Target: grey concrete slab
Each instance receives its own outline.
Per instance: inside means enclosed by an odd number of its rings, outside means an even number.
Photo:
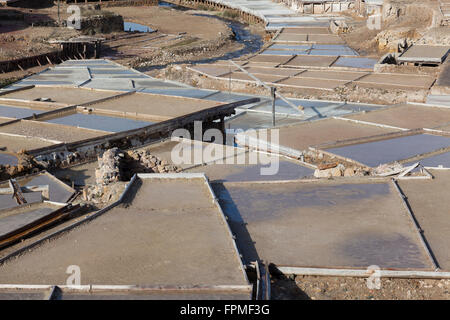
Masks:
[[[298,43],[307,42],[308,40],[308,35],[304,34],[284,34],[282,33],[272,41],[277,42],[287,42]]]
[[[18,205],[16,201],[12,196],[11,194],[0,194],[0,210],[5,210],[14,208],[18,207]],[[41,202],[43,201],[42,194],[41,192],[33,192],[31,193],[26,193],[25,192],[24,197],[28,204],[36,203]],[[6,186],[7,185],[3,185],[0,187],[5,188]]]
[[[439,136],[427,134],[418,134],[414,135],[394,138],[379,141],[357,144],[334,148],[328,148],[327,151],[337,155],[352,159],[371,167],[375,167],[381,164],[389,163],[406,159],[419,155],[435,151],[444,148],[450,147],[450,137]]]
[[[425,106],[410,104],[402,104],[394,107],[356,115],[349,115],[347,118],[386,125],[409,129],[422,128],[433,128],[450,123],[450,109],[448,108],[429,107]]]
[[[216,90],[212,90],[191,88],[182,89],[184,88],[177,89],[179,88],[169,89],[162,89],[155,88],[151,89],[143,89],[142,92],[147,93],[159,94],[163,95],[176,96],[201,99],[218,92],[220,92]]]
[[[294,50],[303,51],[311,49],[312,46],[309,44],[296,45],[292,44],[274,43],[269,48],[269,49],[274,50]]]
[[[17,157],[11,154],[4,153],[0,152],[0,165],[10,165],[14,166],[18,164],[18,160]]]
[[[146,292],[116,292],[110,291],[95,293],[87,293],[65,292],[56,296],[55,300],[197,300],[201,301],[208,300],[251,300],[251,294],[246,293],[219,291],[213,291],[201,292],[200,290],[196,291],[191,291],[180,289],[171,291],[158,290]],[[1,291],[0,293],[0,300],[1,298]]]
[[[312,21],[308,22],[303,22],[297,23],[293,22],[281,23],[268,23],[266,26],[266,30],[278,30],[282,28],[286,28],[307,27],[327,27],[329,24],[329,22],[321,21]]]
[[[234,183],[214,184],[214,189],[220,200],[233,231],[237,235],[238,245],[247,261],[258,259],[278,265],[305,267],[343,267],[366,268],[371,265],[377,265],[382,268],[430,268],[431,264],[409,219],[399,196],[391,183],[373,183],[354,180],[348,183],[332,182],[302,182],[243,184]]]
[[[339,59],[331,66],[336,67],[343,67],[354,68],[369,69],[373,69],[374,66],[377,62],[377,60],[372,58],[358,57],[339,57]]]
[[[241,80],[251,82],[258,82],[255,80],[250,76],[246,73],[242,72],[234,72],[230,74],[226,74],[220,77],[223,79]],[[286,76],[282,76],[267,74],[254,74],[255,77],[261,81],[265,83],[276,83],[286,78]]]
[[[429,63],[442,63],[450,52],[450,46],[445,46],[423,45],[413,45],[398,57],[398,61],[401,62]]]
[[[86,163],[79,165],[73,166],[69,168],[63,169],[57,169],[51,172],[55,177],[61,180],[70,182],[70,186],[72,182],[77,186],[82,186],[90,184],[92,185],[96,184],[95,170],[97,169],[98,165],[97,160],[92,162]]]
[[[301,78],[301,73],[298,77],[294,77],[284,80],[279,81],[277,84],[279,85],[292,87],[305,88],[323,90],[332,90],[338,87],[345,85],[349,81],[344,81],[324,79],[306,78]]]
[[[19,82],[24,85],[35,85],[40,86],[38,85],[47,86],[71,86],[79,84],[77,83],[81,83],[85,80],[68,81],[48,80],[34,80],[32,79],[28,80],[26,79]]]
[[[1,97],[8,98],[28,100],[34,100],[42,98],[48,98],[54,102],[72,104],[80,104],[96,100],[114,96],[120,94],[120,92],[110,91],[106,91],[92,90],[80,88],[65,88],[62,91],[61,88],[55,87],[36,87],[29,89],[11,93]]]
[[[372,73],[360,79],[355,83],[360,84],[367,84],[375,87],[378,85],[383,85],[389,88],[410,88],[429,89],[434,81],[434,77],[430,76],[423,75],[401,74],[387,74],[383,73],[375,74],[377,73]]]
[[[441,71],[438,77],[436,84],[439,86],[446,87],[450,87],[450,59],[448,59],[441,67]]]
[[[181,116],[198,111],[214,107],[221,104],[209,100],[160,95],[138,92],[133,94],[124,96],[113,100],[108,100],[88,106],[96,112],[107,112],[113,115],[132,117],[150,121],[162,121]]]
[[[245,68],[249,73],[254,74],[264,74],[282,76],[294,76],[302,72],[304,70],[299,70],[287,68],[273,68],[253,67],[248,67],[250,68]]]
[[[181,83],[177,83],[169,81],[148,80],[147,80],[135,79],[137,80],[133,80],[134,84],[134,88],[182,88],[189,87],[186,85]]]
[[[450,221],[448,218],[449,213],[448,206],[448,198],[447,193],[443,190],[449,190],[450,186],[450,171],[446,170],[431,170],[434,180],[424,180],[420,181],[416,180],[403,180],[399,181],[399,185],[405,195],[413,213],[419,224],[424,231],[424,235],[430,246],[432,251],[436,258],[440,267],[444,270],[450,271],[450,253],[448,249],[448,245],[450,241]]]
[[[29,150],[41,147],[51,146],[56,143],[50,141],[46,141],[36,137],[26,136],[13,136],[5,134],[0,133],[0,146],[6,148],[6,151],[9,152],[16,153],[22,150]]]
[[[29,205],[23,205],[10,210],[4,210],[0,211],[0,237],[3,237],[14,231],[24,227],[45,217],[51,214],[62,207],[43,203],[36,203]]]
[[[352,81],[361,77],[367,74],[368,73],[360,72],[355,72],[337,71],[315,70],[307,70],[307,71],[300,74],[295,77],[306,78],[312,78],[323,79]]]
[[[255,112],[247,112],[243,114],[233,118],[226,121],[226,128],[235,130],[240,129],[244,130],[253,129],[268,128],[272,127],[272,115],[267,113]],[[297,123],[304,120],[293,117],[288,117],[284,115],[276,115],[276,125],[285,125]],[[276,112],[281,111],[280,109]]]
[[[337,58],[338,57],[318,56],[297,56],[286,64],[287,66],[303,68],[304,67],[329,67]]]
[[[317,34],[309,34],[308,36],[308,40],[309,42],[313,42],[321,44],[343,44],[345,43],[339,36],[330,34],[331,35]]]
[[[314,170],[310,168],[301,165],[297,163],[276,157],[271,157],[264,155],[253,153],[256,159],[260,160],[262,156],[265,163],[253,164],[237,164],[238,160],[236,157],[232,159],[227,159],[234,164],[226,164],[226,160],[224,164],[217,164],[215,163],[187,170],[187,172],[198,172],[205,173],[211,182],[229,182],[252,181],[264,181],[287,180],[295,180],[313,176]],[[268,169],[273,168],[275,174],[262,174],[262,168]]]
[[[350,49],[337,49],[339,50],[333,49],[327,50],[317,49],[313,49],[308,53],[311,55],[315,55],[334,56],[358,56],[358,54],[352,50]]]
[[[147,121],[142,121],[131,119],[114,117],[92,114],[75,113],[62,117],[54,118],[46,121],[46,122],[60,124],[82,128],[106,131],[111,132],[118,132],[130,130],[145,127],[155,122]]]
[[[4,301],[7,300],[44,300],[45,298],[48,294],[49,293],[43,290],[42,291],[38,290],[10,289],[3,289],[1,290],[0,291],[0,300]]]
[[[78,128],[62,125],[50,123],[27,120],[22,120],[18,122],[0,127],[0,132],[3,133],[23,136],[27,138],[31,137],[51,140],[53,143],[58,142],[71,142],[102,136],[107,134],[107,132],[97,131],[88,129]]]
[[[406,163],[404,166],[412,165],[415,163],[420,162],[423,166],[428,167],[437,167],[450,168],[450,152],[447,152],[436,155],[435,155]]]
[[[297,28],[285,28],[282,32],[285,34],[331,34],[331,33],[328,28],[318,27],[301,27]]]
[[[283,56],[302,55],[307,55],[310,53],[306,50],[276,50],[268,49],[260,53],[262,55],[276,55]]]
[[[229,103],[247,99],[253,97],[250,95],[239,94],[228,92],[221,92],[214,94],[203,99],[207,100],[221,102],[225,103]]]
[[[36,109],[24,108],[12,106],[0,105],[0,116],[2,117],[13,118],[17,118],[17,119],[31,116],[34,114],[39,114],[48,110],[40,110]]]
[[[383,134],[395,131],[396,130],[360,124],[330,118],[319,121],[306,122],[298,124],[281,127],[279,129],[279,144],[296,150],[304,150],[311,146],[332,142],[334,141],[352,139],[366,137],[374,135]]]
[[[249,59],[250,62],[266,63],[271,64],[284,64],[290,60],[292,56],[288,56],[270,55],[257,55]]]
[[[55,202],[63,203],[67,202],[70,198],[75,192],[72,188],[60,181],[50,174],[46,172],[40,174],[21,177],[16,179],[17,182],[21,187],[26,186],[30,186],[49,185],[49,200]],[[0,188],[6,188],[9,184],[6,182],[0,184]],[[25,196],[35,194],[33,193],[26,193]],[[39,191],[39,199],[41,199],[40,195],[41,193]]]
[[[190,67],[190,69],[205,74],[215,77],[217,77],[227,73],[232,72],[237,70],[238,69],[230,64],[230,66],[224,66],[204,65],[195,65]]]
[[[428,95],[427,98],[426,102],[429,104],[435,105],[439,105],[450,106],[450,95]]]
[[[210,286],[233,285],[243,289],[237,292],[248,292],[248,283],[226,223],[219,210],[203,178],[184,179],[180,178],[172,178],[137,179],[126,195],[124,203],[110,210],[94,219],[58,236],[27,252],[16,259],[8,261],[0,267],[0,283],[29,284],[65,284],[67,277],[66,270],[69,265],[78,265],[82,271],[81,284],[171,286]]]

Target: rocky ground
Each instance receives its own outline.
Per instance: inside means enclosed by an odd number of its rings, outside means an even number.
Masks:
[[[441,25],[442,17],[438,9],[438,0],[432,0],[418,1],[410,0],[387,0],[382,14],[383,18],[381,29],[369,29],[364,18],[358,17],[354,14],[348,13],[353,19],[349,33],[341,35],[350,46],[362,54],[382,54],[388,52],[397,52],[399,45],[419,43],[424,44],[438,44],[442,45],[446,44],[450,45],[450,34],[447,27]]]
[[[311,99],[326,100],[343,101],[379,104],[394,104],[408,101],[413,102],[425,102],[425,98],[428,93],[428,90],[415,90],[417,91],[394,89],[385,89],[360,87],[353,85],[339,87],[331,91],[303,89],[302,90],[285,88],[278,89],[284,96],[292,98]],[[204,76],[186,69],[187,64],[181,65],[170,65],[158,72],[154,71],[151,75],[159,78],[180,81],[196,87],[217,90],[237,92],[267,96],[270,94],[267,89],[255,84],[234,81],[218,80]]]
[[[97,30],[96,36],[105,38],[103,55],[120,63],[151,73],[160,70],[173,63],[179,63],[195,61],[206,61],[236,53],[235,57],[250,51],[257,51],[262,44],[262,40],[266,35],[262,26],[256,25],[244,25],[232,20],[222,13],[205,10],[196,10],[163,6],[119,7],[109,7],[101,11],[95,10],[91,5],[81,12],[91,16],[98,12],[106,15],[121,15],[124,21],[138,23],[149,27],[157,31],[150,34],[131,35],[124,32],[101,33],[102,29]],[[40,54],[58,49],[48,40],[67,39],[84,34],[75,30],[56,26],[58,19],[57,6],[47,8],[37,9],[18,9],[24,18],[13,19],[0,22],[0,60],[6,60]],[[1,74],[0,88],[33,72],[33,70],[27,70],[14,74]],[[66,11],[66,5],[62,5],[60,12],[60,21],[65,22],[69,15]],[[255,48],[253,43],[248,43],[246,36],[252,36],[257,41]],[[151,37],[158,40],[151,42]]]
[[[406,279],[382,278],[380,284],[380,289],[369,289],[367,285],[367,279],[363,278],[306,276],[287,277],[282,277],[272,278],[271,287],[272,299],[281,300],[291,299],[302,300],[412,300],[416,299],[420,300],[424,299],[428,300],[433,299],[446,300],[450,299],[450,280],[446,279],[440,280],[418,279]]]
[[[105,151],[98,159],[98,167],[95,172],[96,184],[87,186],[83,190],[81,197],[77,200],[100,207],[104,206],[118,200],[124,189],[126,182],[130,180],[135,173],[173,173],[182,171],[179,168],[166,162],[151,154],[146,150],[135,150],[123,151],[117,148],[113,148]]]
[[[242,33],[255,35],[261,43],[254,49],[255,53],[261,44],[266,34],[261,25],[246,25],[223,17],[219,12],[165,7],[146,7],[138,12],[132,8],[120,8],[111,8],[114,12],[122,15],[124,20],[138,23],[149,26],[158,32],[151,34],[155,37],[161,35],[178,36],[179,40],[173,41],[166,37],[155,43],[149,43],[145,50],[140,50],[131,42],[121,46],[113,52],[113,56],[118,62],[129,65],[141,71],[148,72],[153,75],[158,70],[164,69],[171,64],[176,64],[199,61],[213,61],[214,59],[227,56],[234,52],[245,52],[248,46],[246,39],[242,39]]]

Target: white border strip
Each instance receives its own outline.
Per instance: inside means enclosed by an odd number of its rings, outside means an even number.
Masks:
[[[370,271],[362,269],[341,269],[319,268],[291,267],[276,267],[279,271],[285,274],[290,274],[312,276],[322,276],[345,277],[369,277],[374,274],[374,271]],[[410,270],[412,271],[380,270],[376,272],[380,277],[387,278],[408,278],[431,279],[450,279],[450,272],[424,271],[418,271]]]

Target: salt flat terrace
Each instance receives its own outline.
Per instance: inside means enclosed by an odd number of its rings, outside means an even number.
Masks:
[[[199,111],[219,105],[217,102],[203,100],[199,99],[180,97],[167,96],[144,93],[135,93],[111,100],[89,105],[89,108],[97,112],[104,111],[108,113],[127,116],[128,115],[137,118],[162,121]]]
[[[123,92],[104,90],[94,90],[85,88],[65,87],[63,88],[55,86],[36,86],[31,88],[1,95],[0,98],[14,99],[18,99],[30,101],[45,99],[50,102],[54,102],[63,103],[71,105],[80,105],[89,102],[114,96]]]
[[[65,284],[67,265],[79,265],[82,271],[82,284],[133,285],[174,288],[178,287],[206,289],[213,294],[218,291],[225,291],[225,295],[232,293],[250,298],[251,290],[232,237],[220,208],[214,199],[204,175],[194,174],[192,175],[142,175],[131,183],[120,204],[92,220],[69,230],[14,259],[9,260],[1,266],[0,283],[21,284]],[[172,202],[172,196],[176,196],[177,202]],[[184,293],[182,288],[177,292]]]
[[[448,198],[445,191],[450,187],[450,170],[430,170],[434,177],[434,180],[426,180],[419,181],[407,180],[399,181],[399,185],[403,192],[406,196],[413,212],[421,227],[425,231],[425,235],[439,264],[439,267],[445,270],[450,270],[450,254],[448,249],[450,230],[450,222],[448,218]]]
[[[374,181],[367,179],[353,179],[346,181],[314,181],[275,183],[232,183],[214,184],[214,189],[227,216],[232,229],[237,234],[238,244],[247,262],[259,259],[282,266],[365,268],[374,264],[384,268],[407,269],[431,269],[433,265],[407,212],[392,182]]]
[[[270,142],[272,138],[271,134],[272,130],[277,130],[279,135],[279,145],[288,148],[299,151],[307,149],[312,146],[338,141],[360,138],[376,135],[380,135],[398,131],[395,129],[357,123],[338,119],[331,118],[317,121],[305,122],[298,124],[289,125],[269,130],[266,141]],[[264,137],[258,137],[258,139],[264,139]],[[241,138],[237,141],[241,144]]]
[[[29,187],[44,186],[48,187],[47,193],[47,200],[58,203],[66,203],[76,191],[47,172],[45,172],[25,176],[15,179],[20,187]],[[17,207],[17,203],[11,194],[0,194],[0,209],[5,209]],[[29,204],[43,201],[42,192],[37,192],[24,193],[24,197]],[[0,188],[8,188],[9,184],[6,182],[4,183],[0,183]]]
[[[376,137],[365,139],[354,139],[356,140],[341,143],[337,142],[333,147],[333,143],[322,146],[317,146],[316,148],[338,156],[344,159],[351,159],[360,164],[370,167],[376,167],[379,165],[397,162],[406,162],[410,159],[425,157],[428,154],[439,153],[450,150],[450,135],[440,135],[417,132],[413,132],[407,135],[394,134],[381,137]]]
[[[408,104],[402,104],[379,110],[352,115],[347,115],[343,117],[354,120],[367,122],[396,127],[409,129],[422,128],[437,128],[450,123],[450,109],[431,105]]]

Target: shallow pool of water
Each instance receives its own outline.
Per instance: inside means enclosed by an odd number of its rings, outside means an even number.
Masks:
[[[47,122],[66,125],[89,129],[101,130],[111,132],[118,132],[130,130],[144,127],[153,123],[151,122],[134,120],[132,119],[120,118],[90,114],[86,114],[76,113],[63,117],[51,119],[46,121]]]
[[[31,116],[34,114],[39,114],[46,111],[39,110],[35,110],[26,108],[14,107],[4,106],[0,105],[0,117],[11,118],[17,118],[17,119]]]
[[[17,157],[8,154],[0,153],[0,165],[16,165],[18,164],[18,160]]]
[[[127,32],[136,32],[151,33],[156,31],[151,28],[140,24],[139,24],[131,22],[124,22],[124,31]]]

